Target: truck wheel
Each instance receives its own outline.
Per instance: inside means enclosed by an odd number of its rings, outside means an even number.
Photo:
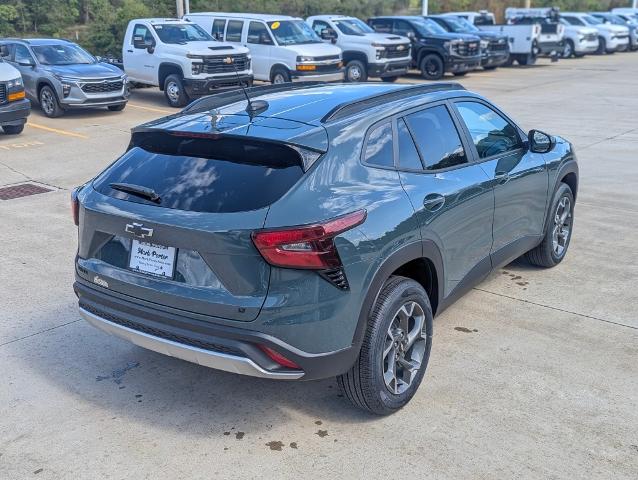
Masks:
[[[603,37],[599,37],[599,45],[597,50],[596,53],[600,55],[604,54],[607,50],[606,45],[606,41]]]
[[[352,60],[347,63],[345,71],[345,78],[346,82],[365,82],[367,79],[367,70],[365,64],[359,60]]]
[[[572,190],[567,184],[562,183],[559,187],[554,195],[549,212],[549,217],[543,240],[539,245],[525,254],[525,256],[529,263],[542,267],[553,267],[562,261],[566,254],[570,242],[573,225],[574,199]]]
[[[438,80],[443,77],[445,72],[443,60],[442,61],[441,57],[435,54],[428,54],[424,56],[419,65],[423,78],[430,80]]]
[[[125,108],[126,104],[120,104],[118,105],[111,105],[107,107],[109,111],[123,111]]]
[[[186,92],[185,92],[182,80],[180,76],[176,74],[172,74],[167,76],[164,82],[164,93],[167,101],[170,106],[176,108],[182,107],[188,104],[190,100]]]
[[[563,52],[562,57],[565,58],[570,58],[575,53],[574,49],[574,45],[573,41],[568,39],[566,42]]]
[[[393,275],[382,287],[370,316],[359,356],[352,368],[337,379],[340,388],[346,397],[357,407],[379,415],[385,415],[395,412],[407,404],[414,395],[422,380],[428,363],[432,340],[432,310],[427,294],[421,285],[412,279]]]
[[[20,124],[22,125],[8,125],[2,126],[2,130],[3,130],[5,134],[12,135],[16,135],[21,133],[24,129],[24,124]]]
[[[290,82],[291,78],[289,72],[285,69],[281,67],[276,67],[273,71],[271,75],[271,84],[280,84]]]
[[[46,85],[41,88],[39,95],[39,100],[40,106],[43,112],[47,117],[52,118],[60,117],[64,114],[64,110],[60,106],[58,101],[57,96],[54,91],[50,86]]]

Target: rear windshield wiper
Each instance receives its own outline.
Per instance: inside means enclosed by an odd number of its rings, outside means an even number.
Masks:
[[[159,195],[151,188],[138,185],[134,184],[122,183],[111,183],[109,186],[113,189],[127,193],[145,198],[151,201],[156,203],[160,203],[161,199]]]

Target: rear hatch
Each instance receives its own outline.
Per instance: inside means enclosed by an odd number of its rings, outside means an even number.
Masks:
[[[288,192],[303,175],[309,158],[317,158],[325,139],[317,142],[321,135],[316,126],[280,119],[250,119],[245,116],[231,115],[216,119],[204,114],[205,121],[177,118],[143,128],[134,133],[129,151],[80,192],[80,230],[78,275],[101,288],[173,309],[231,320],[250,321],[255,319],[265,300],[269,284],[270,268],[253,245],[251,233],[264,225],[269,206]],[[295,143],[282,142],[283,137],[295,139]]]

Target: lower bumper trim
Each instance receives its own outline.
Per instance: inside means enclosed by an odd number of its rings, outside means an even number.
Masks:
[[[173,341],[153,336],[109,321],[80,307],[80,315],[91,325],[103,331],[131,342],[143,348],[211,368],[229,372],[263,378],[286,380],[296,380],[304,376],[304,371],[276,372],[265,370],[249,358],[212,351],[178,343]]]

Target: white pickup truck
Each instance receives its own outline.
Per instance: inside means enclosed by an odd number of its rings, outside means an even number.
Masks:
[[[217,41],[199,26],[187,20],[154,18],[156,19],[137,19],[129,22],[124,40],[122,54],[124,70],[133,84],[156,86],[163,90],[168,104],[174,107],[181,107],[189,103],[191,97],[215,93],[225,89],[231,89],[252,85],[253,79],[250,54],[247,48],[237,45],[230,45]]]

